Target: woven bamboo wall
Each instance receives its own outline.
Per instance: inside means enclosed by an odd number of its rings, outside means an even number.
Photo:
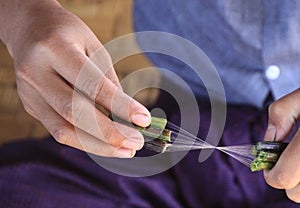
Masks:
[[[17,94],[14,76],[12,60],[8,54],[4,45],[0,42],[0,120],[0,143],[6,142],[28,137],[40,138],[46,136],[47,132],[41,124],[26,113],[23,108]],[[132,20],[131,16],[132,12],[132,0],[61,0],[60,3],[66,8],[70,10],[82,18],[85,23],[93,30],[103,44],[104,43],[121,35],[133,32],[132,31]],[[115,65],[116,70],[120,79],[137,69],[150,66],[152,65],[141,55],[137,55],[123,60]],[[139,81],[146,82],[157,82],[159,78],[158,72],[152,71],[149,76],[142,77],[126,86],[128,91],[135,88],[139,83]],[[153,90],[149,90],[140,94],[137,98],[139,100],[144,104],[148,104],[154,101],[158,91]]]

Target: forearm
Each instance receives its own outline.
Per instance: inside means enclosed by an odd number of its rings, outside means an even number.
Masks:
[[[20,38],[19,34],[22,34],[27,27],[29,23],[31,18],[38,18],[36,11],[40,8],[42,9],[49,8],[50,11],[52,7],[56,7],[60,4],[55,0],[25,0],[27,1],[21,0],[0,0],[0,39],[4,42],[8,49],[11,55],[13,56],[13,46],[19,37]]]

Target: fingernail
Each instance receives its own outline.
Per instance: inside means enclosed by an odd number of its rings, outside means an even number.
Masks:
[[[144,114],[135,114],[132,118],[132,122],[137,125],[144,127],[148,126],[148,124],[149,126],[151,121],[150,117]]]
[[[143,142],[139,140],[139,141],[135,139],[126,139],[125,141],[124,139],[123,146],[123,147],[131,149],[138,150],[142,148],[143,144]]]
[[[116,150],[116,157],[123,158],[132,158],[134,156],[135,152],[134,150],[130,149],[122,148],[120,148]]]

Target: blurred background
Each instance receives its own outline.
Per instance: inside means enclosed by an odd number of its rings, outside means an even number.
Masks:
[[[47,130],[36,120],[27,114],[24,109],[17,94],[16,86],[13,68],[13,62],[6,49],[4,44],[0,41],[0,123],[0,144],[30,137],[39,139],[48,135]],[[61,5],[79,16],[94,32],[103,44],[117,37],[133,32],[132,21],[132,12],[133,0],[60,0]],[[150,62],[141,54],[129,57],[117,63],[115,67],[120,80],[121,80],[129,74],[136,70],[152,66]],[[136,89],[140,83],[155,83],[159,82],[159,74],[155,69],[148,71],[149,75],[138,77],[126,86],[123,86],[126,92]],[[159,92],[154,89],[148,89],[139,93],[135,98],[146,105],[151,105],[155,100]]]

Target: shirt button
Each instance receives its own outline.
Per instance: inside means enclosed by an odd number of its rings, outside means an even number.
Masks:
[[[280,75],[280,68],[276,65],[272,65],[268,66],[265,72],[265,75],[268,79],[273,80],[277,79]]]

